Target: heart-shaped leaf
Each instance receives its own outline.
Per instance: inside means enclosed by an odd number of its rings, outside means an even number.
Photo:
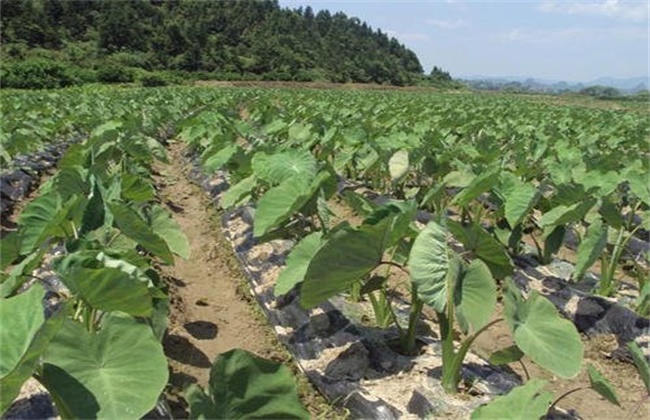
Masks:
[[[334,295],[348,290],[354,282],[362,278],[372,271],[380,263],[390,238],[391,230],[398,215],[393,214],[373,224],[365,224],[357,229],[346,227],[333,232],[324,244],[319,248],[309,264],[301,290],[301,305],[306,308],[312,307]]]
[[[164,240],[171,251],[182,258],[187,260],[190,255],[190,245],[187,238],[176,221],[171,216],[167,211],[160,206],[154,205],[151,209],[149,216],[150,217],[151,227],[156,234]]]
[[[282,364],[257,357],[244,350],[236,349],[222,354],[215,361],[210,372],[209,388],[207,393],[194,384],[186,393],[190,408],[190,419],[204,418],[251,419],[255,418],[264,419],[280,418],[285,419],[309,419],[309,414],[303,407],[298,396],[294,380],[289,370]]]
[[[546,415],[550,404],[553,398],[552,392],[542,391],[547,381],[535,378],[523,385],[515,388],[506,395],[498,397],[488,404],[477,408],[471,415],[471,419],[511,419],[515,420],[528,419],[538,419]]]
[[[607,225],[604,225],[601,220],[597,220],[587,228],[585,236],[578,247],[577,254],[577,261],[575,267],[573,276],[576,281],[579,281],[584,275],[587,269],[589,269],[598,259],[601,255],[607,244]]]
[[[109,313],[103,320],[101,330],[96,333],[88,332],[81,324],[68,320],[54,338],[44,355],[42,381],[51,393],[62,417],[90,418],[139,419],[154,407],[167,382],[168,376],[167,361],[162,348],[149,326],[129,316]]]
[[[92,268],[74,267],[61,274],[62,280],[70,289],[74,293],[93,307],[105,311],[121,311],[136,316],[147,317],[151,315],[152,307],[152,299],[147,284],[139,279],[133,274],[129,274],[117,268]]]
[[[252,161],[253,172],[258,178],[267,182],[272,185],[277,185],[291,178],[305,178],[310,181],[315,175],[317,167],[316,159],[310,152],[303,150],[292,150],[281,152],[270,155],[263,152],[259,152],[254,155]]]
[[[536,291],[533,291],[526,301],[519,301],[506,297],[505,301],[506,309],[505,313],[506,319],[512,330],[514,341],[521,350],[537,364],[557,375],[566,378],[571,378],[579,372],[582,366],[584,346],[574,324],[560,316],[552,303]],[[516,287],[510,282],[510,287]]]

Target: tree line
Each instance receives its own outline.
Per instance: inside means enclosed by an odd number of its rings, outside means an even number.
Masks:
[[[293,9],[281,8],[276,0],[266,1],[242,0],[232,1],[212,0],[2,0],[0,17],[2,28],[2,84],[6,86],[29,77],[55,75],[60,85],[72,84],[79,80],[128,81],[138,74],[173,74],[185,77],[236,80],[320,81],[374,83],[401,85],[412,84],[423,78],[423,69],[415,53],[387,34],[341,12],[333,13],[323,9],[315,14],[311,7]]]

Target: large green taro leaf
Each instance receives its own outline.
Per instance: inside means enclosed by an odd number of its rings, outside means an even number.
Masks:
[[[115,222],[123,234],[132,239],[149,251],[160,258],[164,262],[168,264],[173,264],[173,256],[166,242],[157,234],[147,224],[136,212],[121,204],[117,203],[109,203],[108,206],[114,217]]]
[[[310,137],[314,137],[311,132],[312,124],[293,123],[291,124],[288,132],[288,136],[291,143],[300,145],[304,146]]]
[[[50,236],[65,237],[67,232],[61,227],[67,212],[61,201],[60,196],[56,193],[52,192],[40,196],[30,202],[22,212],[19,219],[21,240],[21,256],[30,252],[46,238]]]
[[[463,245],[467,251],[471,251],[477,257],[484,261],[488,266],[495,277],[501,279],[513,273],[513,264],[508,254],[503,246],[498,240],[491,235],[481,226],[477,223],[473,223],[467,226],[463,226],[460,222],[449,220],[448,225],[449,229],[454,235]]]
[[[515,420],[538,419],[544,416],[547,412],[553,397],[552,393],[542,390],[546,384],[544,380],[533,378],[524,385],[515,388],[506,395],[497,398],[488,404],[477,408],[471,415],[471,419],[510,419]]]
[[[417,203],[412,200],[403,201],[391,200],[381,206],[376,208],[364,218],[363,225],[373,225],[390,217],[391,228],[388,235],[385,239],[384,247],[389,248],[396,244],[408,234],[411,230],[410,226],[416,216],[417,210]],[[414,228],[412,231],[415,237],[419,232]]]
[[[520,299],[518,293],[514,291],[506,293],[505,300],[505,311],[506,319],[512,331],[514,340],[518,347],[537,364],[557,375],[564,378],[570,378],[576,375],[581,369],[583,358],[583,344],[573,323],[561,317],[552,303],[536,291],[533,291],[526,301]],[[509,281],[509,288],[516,287]]]
[[[207,173],[211,173],[221,168],[240,150],[240,146],[236,144],[231,144],[224,147],[215,153],[205,159],[203,164],[203,168]]]
[[[18,395],[21,387],[25,381],[32,375],[41,355],[60,326],[63,320],[64,308],[62,308],[46,321],[44,317],[42,301],[46,291],[39,285],[34,285],[27,291],[13,298],[0,300],[0,344],[0,390],[0,414],[4,412]]]
[[[301,291],[301,305],[306,308],[313,307],[330,297],[349,289],[353,283],[371,272],[380,263],[390,237],[391,230],[396,216],[389,216],[373,225],[365,224],[357,229],[347,227],[334,232],[318,250],[309,264],[303,283]]]
[[[473,260],[465,270],[463,270],[463,274],[455,285],[454,290],[454,302],[459,323],[465,333],[469,330],[477,331],[489,321],[496,307],[496,284],[487,265],[480,260]]]
[[[577,260],[574,271],[573,276],[575,280],[581,280],[587,270],[595,263],[601,255],[607,244],[607,234],[608,230],[607,225],[604,225],[600,219],[598,219],[588,227],[586,233],[579,246],[577,252]]]
[[[561,205],[553,208],[542,216],[539,221],[539,225],[546,230],[548,227],[565,225],[565,224],[581,220],[596,203],[596,199],[590,199],[578,202],[571,205]]]
[[[24,282],[29,279],[32,271],[42,264],[43,257],[48,250],[48,247],[43,247],[26,256],[21,262],[13,267],[8,275],[0,272],[2,281],[0,285],[0,297],[5,298],[10,296],[17,292]]]
[[[293,248],[286,261],[286,265],[278,277],[274,292],[277,297],[288,292],[297,284],[303,281],[311,260],[319,249],[322,243],[322,232],[314,232],[305,237]]]
[[[494,167],[487,170],[474,178],[467,187],[454,197],[452,203],[456,204],[462,207],[466,206],[472,200],[476,198],[481,194],[491,189],[497,184],[499,177],[500,167]]]
[[[154,204],[149,215],[151,223],[151,227],[155,233],[164,240],[171,251],[182,258],[187,260],[190,255],[190,243],[178,224],[164,208]]]
[[[220,203],[221,207],[225,209],[229,208],[233,206],[243,199],[246,195],[250,193],[257,184],[257,180],[254,174],[240,181],[236,184],[231,186],[223,195]]]
[[[151,182],[147,179],[132,173],[123,173],[121,176],[121,193],[123,198],[127,200],[131,200],[135,202],[146,202],[155,198],[155,192]]]
[[[272,185],[280,184],[291,178],[305,178],[310,181],[316,173],[317,167],[316,160],[312,154],[305,150],[290,150],[269,155],[263,152],[259,152],[254,155],[252,161],[252,165],[253,171],[256,177],[267,182]]]
[[[88,332],[81,324],[68,320],[54,338],[44,355],[42,381],[51,393],[60,414],[65,418],[139,419],[154,407],[167,382],[168,376],[167,362],[161,345],[154,336],[149,326],[129,316],[109,313],[104,319],[101,330],[96,333]]]
[[[309,200],[310,184],[309,180],[303,177],[293,177],[286,180],[279,185],[270,189],[259,199],[254,218],[254,236],[259,237],[271,230],[279,226],[279,224],[287,219]]]
[[[62,280],[70,289],[74,293],[94,308],[104,311],[122,311],[135,316],[147,317],[151,315],[152,309],[152,298],[149,291],[148,284],[142,281],[133,274],[127,273],[117,268],[91,268],[75,267],[62,274]]]
[[[106,217],[105,205],[101,190],[97,182],[93,182],[92,188],[92,192],[84,208],[81,220],[81,225],[79,229],[79,233],[81,235],[99,228],[105,224]]]
[[[646,205],[650,205],[650,188],[648,185],[648,178],[647,171],[642,170],[637,172],[628,171],[627,176],[628,182],[630,189],[635,196],[641,201],[645,203]]]
[[[146,146],[148,154],[158,160],[164,163],[169,163],[167,155],[167,151],[163,144],[155,138],[148,136],[144,136],[138,141]]]
[[[415,240],[411,249],[408,264],[411,278],[418,288],[418,294],[422,300],[438,312],[443,312],[446,307],[449,289],[448,276],[450,269],[450,252],[447,245],[447,229],[433,220],[419,234]]]
[[[55,176],[53,179],[53,184],[54,188],[59,194],[64,201],[71,196],[78,194],[87,195],[90,191],[90,184],[88,181],[88,170],[78,166],[62,168]]]
[[[214,419],[218,418],[231,419],[309,419],[309,414],[303,407],[298,397],[294,380],[289,370],[282,364],[260,358],[244,350],[234,349],[219,356],[215,361],[210,372],[209,388],[207,393],[194,384],[187,392],[191,419]]]
[[[14,262],[20,255],[21,239],[18,233],[14,231],[7,234],[0,238],[0,270],[4,270],[8,266]]]
[[[517,225],[527,216],[539,199],[540,195],[537,190],[533,185],[525,183],[518,183],[505,193],[505,216],[510,226],[514,228]]]

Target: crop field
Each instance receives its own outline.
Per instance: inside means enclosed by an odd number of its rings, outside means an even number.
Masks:
[[[594,104],[545,97],[406,90],[361,90],[199,86],[152,88],[82,88],[32,92],[2,91],[1,164],[0,412],[17,416],[34,395],[25,395],[28,378],[62,418],[309,418],[429,417],[454,418],[643,418],[650,408],[650,114],[645,108],[604,101]]]

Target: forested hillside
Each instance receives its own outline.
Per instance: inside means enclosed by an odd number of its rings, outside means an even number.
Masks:
[[[411,84],[424,72],[416,55],[395,39],[355,18],[323,10],[316,13],[309,7],[294,10],[280,7],[277,1],[171,0],[2,0],[1,5],[3,86],[18,87],[30,79],[44,79],[45,87],[54,87],[89,81],[131,81],[141,75],[174,74],[178,77],[187,77],[237,80],[244,79],[388,83],[398,85]]]

